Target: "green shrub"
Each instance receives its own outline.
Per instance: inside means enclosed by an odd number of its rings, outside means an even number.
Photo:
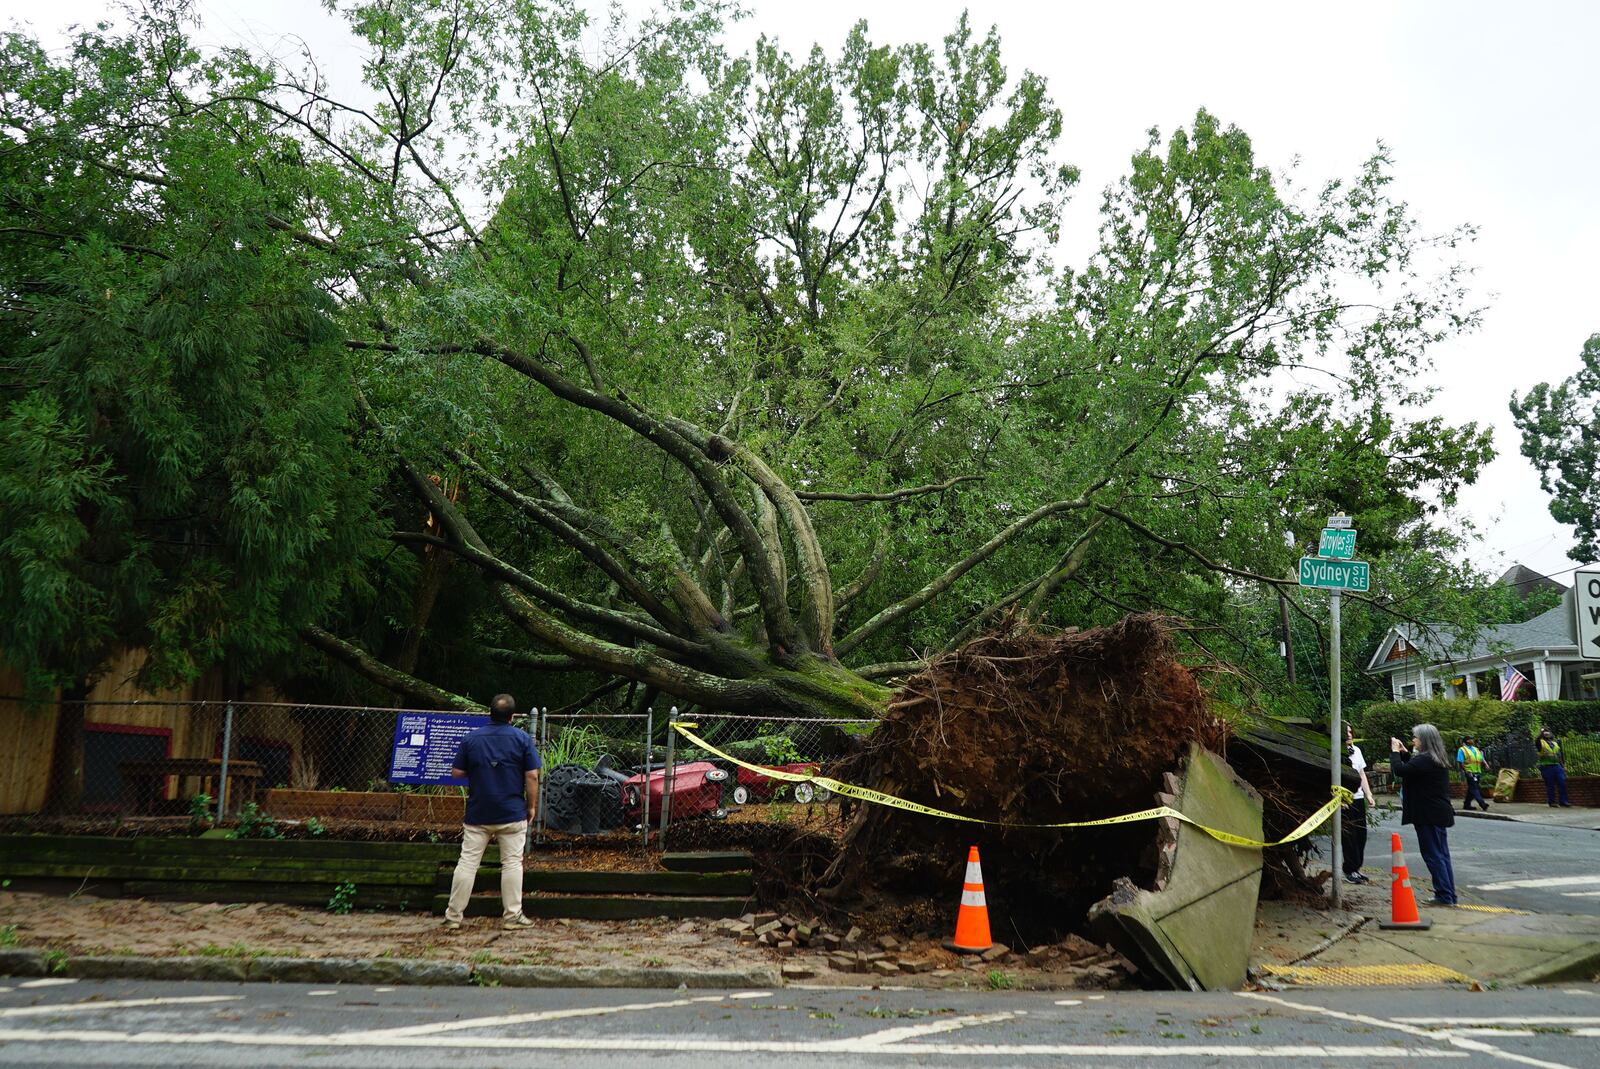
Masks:
[[[335,914],[346,915],[352,911],[357,890],[356,884],[350,881],[343,881],[337,885],[326,907],[328,911]]]
[[[1600,701],[1550,701],[1506,702],[1481,697],[1473,700],[1453,699],[1432,699],[1425,701],[1371,703],[1352,719],[1358,734],[1369,746],[1386,744],[1391,735],[1409,741],[1412,726],[1421,723],[1433,723],[1449,741],[1452,732],[1457,740],[1462,734],[1473,734],[1481,746],[1510,734],[1531,737],[1542,727],[1549,727],[1558,736],[1600,732]]]
[[[1565,758],[1566,770],[1569,775],[1600,775],[1600,733],[1586,735],[1572,735],[1562,738],[1561,742]]]
[[[275,840],[283,837],[275,819],[260,809],[254,801],[245,804],[240,810],[237,827],[228,836],[234,839],[264,839]]]
[[[587,725],[572,725],[552,730],[552,738],[548,740],[542,756],[544,765],[552,768],[564,764],[575,764],[591,768],[605,752],[605,738],[598,729]]]

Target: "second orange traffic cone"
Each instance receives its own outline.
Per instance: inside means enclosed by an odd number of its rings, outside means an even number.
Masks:
[[[1391,922],[1380,922],[1381,929],[1431,929],[1431,921],[1421,918],[1403,854],[1400,835],[1392,832],[1392,875],[1391,898]]]
[[[990,949],[993,944],[986,905],[978,848],[972,845],[969,853],[954,938],[942,944],[952,950],[965,953],[981,953]]]

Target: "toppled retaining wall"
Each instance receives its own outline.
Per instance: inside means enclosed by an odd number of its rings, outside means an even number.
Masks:
[[[1143,969],[1177,989],[1202,990],[1237,989],[1245,981],[1263,865],[1262,851],[1225,843],[1188,824],[1168,817],[1160,823],[1155,890],[1142,890],[1125,877],[1115,881],[1111,895],[1091,907],[1088,918],[1095,935],[1113,945]],[[1159,801],[1210,827],[1258,840],[1263,837],[1262,798],[1217,755],[1195,743],[1190,747],[1181,773],[1167,775],[1167,792],[1157,795]]]

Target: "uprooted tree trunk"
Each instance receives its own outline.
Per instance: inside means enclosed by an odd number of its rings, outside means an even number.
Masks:
[[[841,853],[821,882],[826,894],[844,907],[871,902],[875,916],[906,909],[901,923],[915,926],[929,907],[929,887],[958,890],[969,844],[980,845],[989,896],[1026,935],[1058,934],[1079,924],[1089,903],[1104,894],[1115,877],[1153,872],[1153,824],[1144,822],[1079,829],[1026,828],[1022,825],[1098,819],[1150,808],[1164,773],[1174,769],[1190,741],[1221,751],[1227,727],[1211,715],[1192,673],[1174,659],[1166,628],[1156,616],[1132,616],[1108,627],[1078,633],[1043,634],[1015,627],[982,637],[931,664],[896,695],[863,752],[847,760],[838,776],[924,805],[1012,826],[972,824],[870,804],[857,810],[842,839]],[[928,920],[943,924],[947,903],[940,898]]]

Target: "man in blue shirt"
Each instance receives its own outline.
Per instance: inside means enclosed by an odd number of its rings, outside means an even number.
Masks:
[[[501,861],[502,927],[509,930],[532,925],[522,911],[523,868],[522,857],[528,826],[537,817],[541,760],[529,735],[509,723],[517,708],[513,696],[500,693],[491,702],[489,724],[470,733],[462,742],[451,773],[467,780],[469,792],[464,819],[462,851],[455,870],[444,923],[447,930],[459,930],[481,861],[491,837],[498,841]]]

